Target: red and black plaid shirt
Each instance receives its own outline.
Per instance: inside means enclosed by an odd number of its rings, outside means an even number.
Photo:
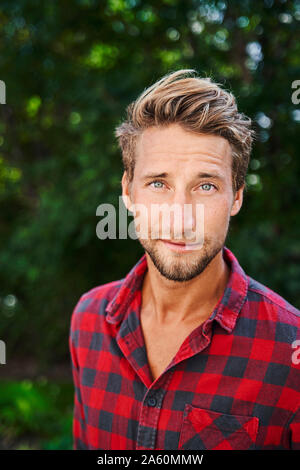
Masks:
[[[210,317],[188,336],[169,365],[156,380],[152,381],[139,317],[143,276],[147,268],[146,254],[138,261],[125,278],[96,287],[81,296],[72,314],[69,343],[75,390],[73,426],[74,449],[126,450],[229,449],[300,449],[300,366],[294,341],[299,340],[300,311],[270,289],[246,275],[231,251],[224,246],[223,255],[231,270],[227,286]]]

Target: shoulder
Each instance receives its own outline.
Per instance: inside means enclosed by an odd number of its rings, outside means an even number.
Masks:
[[[73,310],[71,318],[71,329],[78,327],[84,316],[87,322],[93,319],[94,315],[100,316],[104,316],[106,306],[119,290],[125,278],[113,281],[92,288],[83,294],[81,296],[77,302]]]
[[[276,326],[278,334],[278,338],[280,341],[280,334],[284,335],[288,335],[290,339],[299,335],[300,325],[300,310],[290,303],[283,297],[270,288],[247,275],[249,281],[247,298],[249,310],[255,312],[257,319],[270,323],[274,323]]]

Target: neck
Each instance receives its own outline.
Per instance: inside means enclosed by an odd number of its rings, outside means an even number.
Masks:
[[[160,274],[147,253],[146,254],[148,269],[145,274],[142,289],[142,297],[143,309],[147,316],[151,316],[156,325],[164,326],[195,322],[204,322],[211,314],[218,301],[223,294],[229,279],[230,269],[223,257],[221,250],[205,269],[203,272],[191,280],[183,282],[177,282],[169,280]]]

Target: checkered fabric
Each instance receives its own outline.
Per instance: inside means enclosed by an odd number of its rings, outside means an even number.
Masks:
[[[230,276],[226,287],[210,317],[191,332],[161,375],[153,381],[147,359],[147,355],[140,322],[141,288],[148,261],[145,254],[123,279],[95,287],[81,296],[71,316],[69,343],[74,384],[73,449],[126,450],[173,450],[182,449],[195,450],[300,449],[300,346],[300,321],[300,311],[272,290],[246,275],[233,253],[224,245],[223,256],[230,268]]]

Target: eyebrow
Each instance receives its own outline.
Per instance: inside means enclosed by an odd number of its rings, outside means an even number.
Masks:
[[[212,178],[217,179],[221,181],[224,181],[224,177],[217,173],[200,172],[196,174],[197,179],[198,178]],[[155,173],[151,173],[144,175],[143,179],[145,180],[149,179],[158,178],[166,178],[171,175],[165,172],[163,173],[157,174]]]

